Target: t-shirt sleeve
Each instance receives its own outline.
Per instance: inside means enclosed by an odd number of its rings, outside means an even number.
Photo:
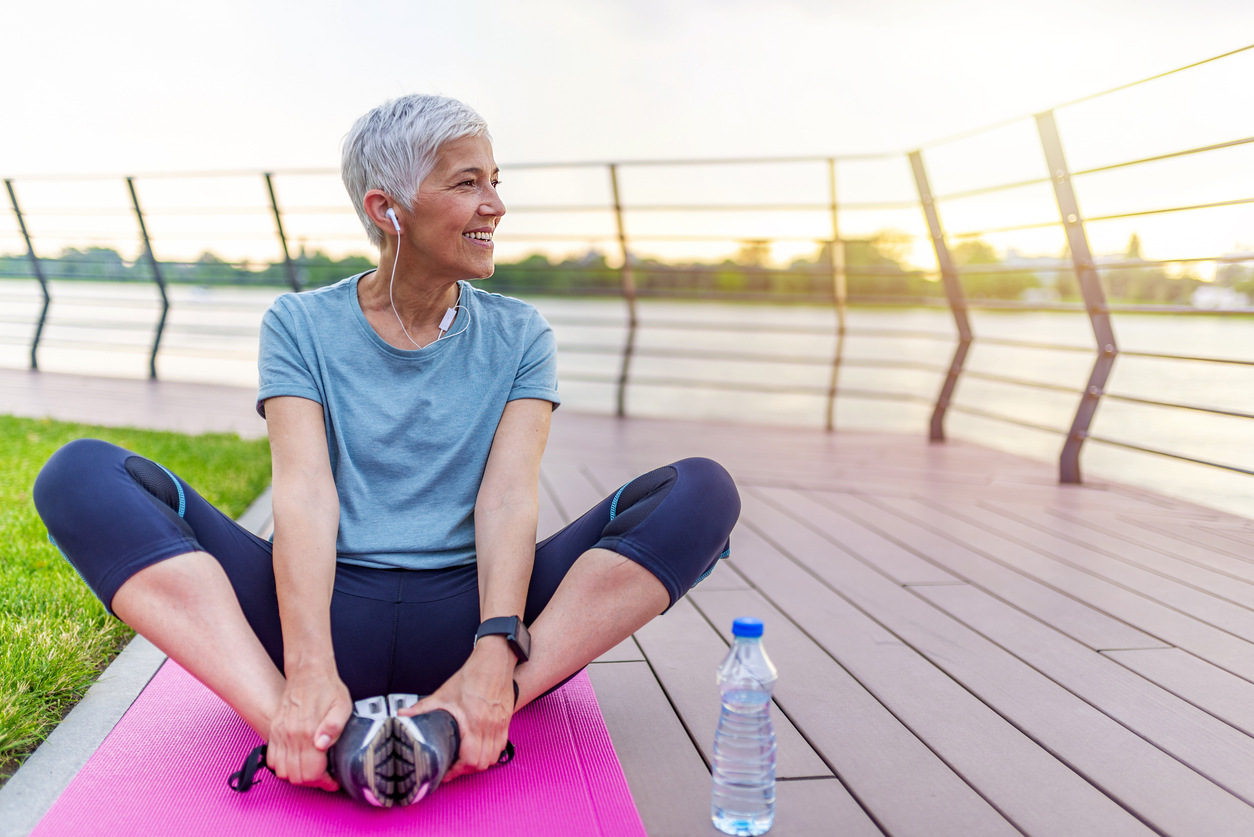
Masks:
[[[555,337],[551,327],[538,312],[533,312],[525,330],[526,346],[507,401],[529,398],[551,401],[555,409],[562,402],[558,393],[557,354]]]
[[[265,399],[278,396],[299,396],[323,404],[324,400],[314,372],[316,361],[308,327],[301,329],[299,316],[281,298],[264,314],[261,326],[258,358],[259,386],[256,408],[261,417],[265,417]]]

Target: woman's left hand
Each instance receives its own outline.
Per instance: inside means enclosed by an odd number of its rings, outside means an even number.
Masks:
[[[489,636],[480,641],[465,664],[435,692],[410,707],[400,710],[398,714],[411,716],[442,709],[451,713],[457,721],[460,735],[459,757],[444,778],[445,783],[466,774],[486,770],[497,762],[507,743],[509,724],[514,708],[513,672],[517,659],[503,637]]]

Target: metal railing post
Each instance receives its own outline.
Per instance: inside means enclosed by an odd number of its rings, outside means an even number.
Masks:
[[[835,412],[839,375],[843,361],[844,346],[847,333],[847,277],[845,263],[844,243],[840,236],[836,160],[830,157],[828,161],[830,210],[832,232],[829,256],[836,321],[836,339],[827,398],[826,415],[826,428],[829,432],[835,430]]]
[[[20,230],[26,244],[33,271],[40,284],[43,298],[43,304],[30,349],[30,368],[38,371],[37,353],[50,304],[50,296],[47,279],[43,271],[42,264],[36,254],[17,199],[13,185],[12,180],[6,178],[5,183],[14,213],[19,224]]]
[[[127,176],[126,181],[149,263],[161,297],[162,307],[158,323],[156,327],[150,359],[150,379],[157,379],[156,361],[170,305],[166,290],[166,284],[159,264],[153,252],[143,213],[140,206],[132,177]]]
[[[620,274],[621,280],[621,290],[628,309],[628,330],[624,347],[617,394],[617,414],[620,418],[626,415],[626,394],[638,323],[634,272],[626,235],[618,179],[617,164],[611,163],[609,167],[618,240],[623,261]]]
[[[300,292],[301,287],[293,261],[290,256],[287,240],[283,226],[281,215],[272,181],[272,172],[263,172],[264,177],[276,226],[277,233],[282,249],[286,271],[290,285],[294,291]]]
[[[1064,483],[1081,483],[1079,456],[1097,410],[1118,351],[1109,312],[1089,244],[1060,139],[1053,111],[1045,111],[1035,117],[1044,152],[1049,168],[1062,223],[1067,237],[1076,276],[1095,337],[1097,352],[1091,373],[1060,456],[1060,481]]]
[[[945,380],[935,403],[930,423],[930,439],[937,442],[945,440],[944,420],[958,383],[973,337],[964,293],[947,245],[920,151],[913,151],[908,155],[940,271],[943,286],[958,333],[958,342]]]

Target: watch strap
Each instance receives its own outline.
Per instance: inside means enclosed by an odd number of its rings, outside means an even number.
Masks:
[[[475,640],[476,645],[481,637],[493,635],[503,635],[507,640],[511,648],[520,661],[525,662],[529,656],[530,638],[524,623],[518,616],[505,616],[490,618],[481,623],[476,633]]]

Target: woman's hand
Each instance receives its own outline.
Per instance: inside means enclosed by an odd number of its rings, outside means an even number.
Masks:
[[[410,707],[400,710],[398,714],[412,716],[444,708],[457,720],[460,736],[459,757],[444,778],[445,782],[466,774],[486,770],[497,762],[507,743],[509,723],[514,709],[513,671],[517,661],[503,636],[488,636],[479,641],[467,662],[434,693]]]
[[[339,784],[328,775],[326,752],[339,737],[352,711],[352,702],[347,689],[336,673],[321,671],[289,676],[276,713],[271,723],[266,762],[278,777],[296,785],[311,785],[329,791],[338,791]]]

